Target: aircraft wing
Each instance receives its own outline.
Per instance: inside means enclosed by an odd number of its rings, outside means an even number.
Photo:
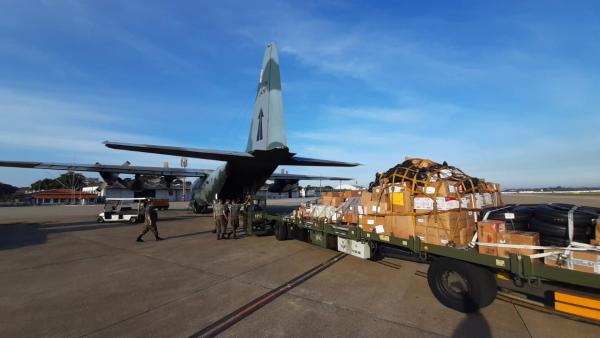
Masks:
[[[354,180],[354,178],[337,177],[315,176],[306,175],[286,174],[280,174],[274,173],[268,178],[271,180],[279,179],[302,180],[331,180],[338,181],[345,180],[343,181],[350,180]]]
[[[341,162],[339,161],[325,160],[293,156],[279,164],[282,165],[307,166],[323,166],[344,167],[351,167],[360,165],[360,163]]]
[[[13,167],[39,169],[64,170],[77,171],[103,172],[110,173],[135,174],[158,175],[165,176],[198,177],[204,177],[211,173],[213,170],[195,169],[172,168],[141,166],[115,165],[89,164],[59,163],[41,162],[8,161],[0,161],[0,167]]]
[[[121,143],[106,141],[103,143],[108,147],[114,149],[160,154],[198,158],[213,160],[223,161],[238,160],[242,158],[253,158],[254,156],[248,153],[244,152],[228,151],[190,148],[167,146],[153,145],[137,144]]]

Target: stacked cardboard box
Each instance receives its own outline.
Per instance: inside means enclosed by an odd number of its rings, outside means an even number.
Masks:
[[[563,268],[571,270],[600,274],[600,252],[592,251],[572,251],[567,254],[569,255],[564,256],[564,252],[557,252],[554,250],[549,249],[544,252],[554,252],[553,254],[545,257],[544,262],[546,265]]]
[[[472,211],[462,210],[453,210],[451,211],[414,216],[416,221],[415,232],[416,236],[426,243],[441,245],[455,244],[456,245],[465,245],[470,241],[473,235],[475,223]]]
[[[519,231],[508,230],[504,221],[495,220],[479,221],[478,224],[478,238],[479,242],[490,243],[536,246],[540,246],[539,233],[535,232]],[[525,255],[532,255],[538,253],[538,250],[534,249],[512,248],[508,248],[484,246],[479,246],[479,253],[496,256],[505,257],[509,257],[510,254]],[[540,261],[537,259],[531,259],[535,262]]]
[[[412,236],[417,236],[424,242],[440,245],[466,245],[473,235],[476,215],[471,211],[460,209],[458,186],[454,181],[440,180],[433,183],[429,187],[419,187],[415,197],[412,192],[410,185],[406,182],[384,182],[382,186],[373,188],[371,192],[363,192],[360,198],[360,204],[358,208],[360,225],[364,231],[399,238],[408,238]],[[442,196],[434,197],[438,194]]]
[[[339,224],[358,224],[364,231],[399,238],[418,237],[425,242],[440,245],[466,245],[472,238],[477,218],[477,210],[489,205],[496,205],[501,200],[494,193],[499,191],[499,185],[487,183],[483,180],[470,177],[454,167],[422,159],[407,159],[406,161],[377,176],[375,181],[371,183],[369,191],[354,191],[323,193],[320,204],[337,209],[330,220]]]

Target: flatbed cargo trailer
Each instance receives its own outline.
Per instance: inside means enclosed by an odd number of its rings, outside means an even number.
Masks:
[[[359,226],[332,224],[321,221],[308,221],[297,217],[261,216],[271,224],[278,240],[296,239],[306,241],[319,246],[344,252],[360,258],[374,260],[384,256],[413,260],[429,264],[427,276],[430,288],[435,297],[444,305],[462,312],[472,312],[491,304],[498,294],[498,289],[519,293],[530,299],[532,304],[538,304],[544,308],[580,317],[600,325],[600,274],[576,271],[533,262],[527,255],[510,254],[509,258],[481,254],[474,248],[460,248],[430,244],[421,241],[418,237],[400,238],[364,232]]]

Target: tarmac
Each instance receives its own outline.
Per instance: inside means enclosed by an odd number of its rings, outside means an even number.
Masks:
[[[64,206],[0,208],[0,337],[115,337],[181,337],[211,335],[230,337],[288,337],[395,336],[418,337],[600,337],[600,326],[543,313],[498,300],[478,313],[466,315],[444,307],[431,295],[425,278],[415,275],[415,271],[426,271],[427,265],[388,258],[378,262],[368,261],[351,256],[338,257],[336,252],[298,241],[278,241],[272,236],[258,237],[250,236],[235,240],[215,240],[211,215],[194,215],[180,203],[174,203],[172,210],[159,212],[159,232],[166,240],[157,242],[148,234],[144,243],[136,243],[135,239],[141,228],[140,224],[94,222],[101,206]],[[279,200],[268,202],[281,213],[299,201]]]

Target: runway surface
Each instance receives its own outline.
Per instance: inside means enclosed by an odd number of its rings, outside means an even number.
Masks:
[[[498,300],[477,314],[465,315],[443,307],[430,293],[426,279],[415,275],[416,270],[426,271],[427,265],[391,259],[380,262],[366,261],[297,241],[277,241],[272,237],[247,237],[237,240],[216,240],[210,215],[196,215],[186,210],[184,204],[175,203],[172,210],[159,212],[159,231],[166,241],[156,242],[148,234],[145,243],[134,242],[141,226],[124,223],[97,224],[95,215],[101,210],[100,206],[68,206],[0,208],[0,337],[115,337],[184,337],[196,335],[243,336],[328,336],[485,337],[600,337],[600,327],[534,311]],[[288,212],[298,200],[268,201],[278,212]]]

